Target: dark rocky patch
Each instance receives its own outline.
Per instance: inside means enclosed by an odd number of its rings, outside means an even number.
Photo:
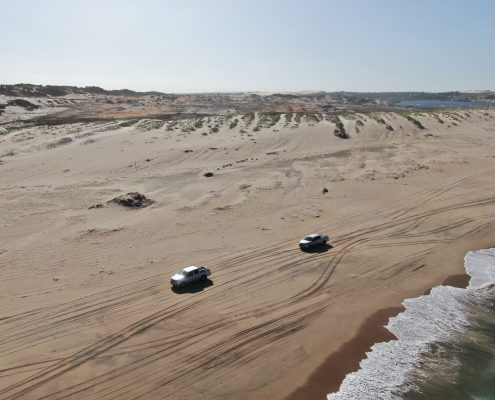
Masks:
[[[335,128],[334,133],[334,135],[340,138],[345,139],[349,139],[350,137],[348,133],[347,133],[343,127],[341,128]]]
[[[19,106],[23,108],[28,111],[32,111],[36,109],[40,108],[40,106],[32,103],[26,100],[22,99],[15,99],[8,102],[8,105],[13,106]]]
[[[139,208],[144,208],[150,205],[155,201],[149,199],[144,195],[137,192],[131,192],[124,195],[119,196],[107,202],[108,204],[112,204],[134,209]]]

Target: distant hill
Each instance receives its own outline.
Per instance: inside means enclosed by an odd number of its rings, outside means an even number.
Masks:
[[[336,97],[341,97],[355,102],[362,98],[381,100],[391,104],[403,101],[426,100],[453,101],[472,101],[495,100],[495,92],[490,91],[470,92],[450,91],[452,92],[333,92],[332,95]]]
[[[495,91],[464,92],[456,91],[435,93],[431,92],[329,92],[322,91],[305,92],[261,94],[245,93],[216,93],[219,97],[228,97],[234,95],[245,95],[252,100],[282,100],[311,99],[322,100],[331,98],[344,103],[356,104],[373,103],[395,104],[405,100],[478,101],[495,101]],[[80,87],[74,86],[41,85],[20,83],[11,85],[0,84],[0,95],[15,97],[58,97],[73,94],[83,94],[117,96],[158,96],[162,98],[177,98],[178,94],[167,94],[156,91],[139,92],[127,89],[108,90],[95,86]],[[214,95],[215,93],[199,93],[190,95],[201,97]]]
[[[40,85],[20,83],[22,84],[4,85],[5,84],[0,85],[0,95],[19,97],[43,97],[47,96],[54,97],[58,97],[73,94],[94,94],[101,95],[124,96],[132,96],[157,95],[164,96],[165,94],[156,91],[146,92],[138,92],[127,89],[113,90],[108,90],[95,86],[82,87],[70,86]]]

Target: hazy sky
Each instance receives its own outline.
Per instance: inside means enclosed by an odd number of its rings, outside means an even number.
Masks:
[[[96,85],[112,89],[158,90],[167,92],[343,90],[365,91],[425,90],[430,91],[495,89],[495,0],[245,0],[97,0],[0,0],[0,83],[28,82],[45,84]]]

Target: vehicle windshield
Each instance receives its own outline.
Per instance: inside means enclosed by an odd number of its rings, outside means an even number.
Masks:
[[[183,270],[180,270],[177,274],[177,275],[186,276],[187,273]]]
[[[307,236],[304,240],[308,241],[312,241],[314,238],[315,237]]]

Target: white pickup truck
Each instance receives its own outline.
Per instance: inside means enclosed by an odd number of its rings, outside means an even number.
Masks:
[[[299,247],[303,250],[308,250],[311,248],[318,246],[325,246],[329,240],[329,237],[326,235],[314,233],[307,236],[299,242]]]
[[[211,275],[210,269],[203,266],[198,267],[196,266],[190,266],[185,268],[184,268],[176,274],[172,276],[170,283],[175,287],[182,287],[197,281],[206,281],[207,277]]]

